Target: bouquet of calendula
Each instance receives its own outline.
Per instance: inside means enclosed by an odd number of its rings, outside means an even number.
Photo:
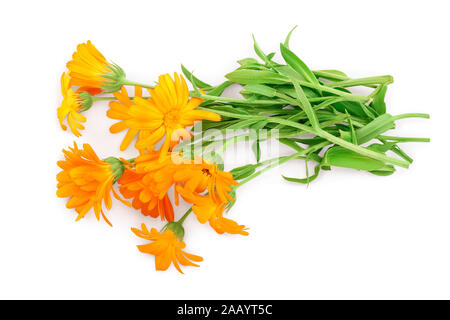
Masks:
[[[111,226],[104,210],[112,207],[112,195],[125,205],[140,211],[142,215],[167,221],[163,229],[148,228],[144,223],[138,228],[131,228],[135,235],[149,242],[137,247],[141,252],[155,255],[156,270],[166,270],[172,264],[181,273],[180,265],[197,267],[202,257],[185,252],[183,221],[193,212],[200,223],[207,224],[218,233],[248,235],[247,227],[225,217],[235,202],[238,188],[267,171],[288,161],[301,159],[315,163],[314,172],[309,172],[306,164],[306,177],[283,177],[286,181],[307,184],[314,180],[322,170],[330,170],[333,166],[364,170],[379,176],[393,175],[397,166],[407,168],[413,161],[399,145],[406,142],[429,142],[427,138],[402,137],[384,134],[389,130],[395,129],[395,121],[407,118],[429,118],[428,114],[410,113],[395,115],[386,113],[385,95],[389,84],[393,82],[392,76],[378,76],[354,79],[337,70],[312,70],[288,47],[292,30],[280,46],[280,57],[275,61],[275,53],[266,54],[254,40],[254,49],[258,58],[246,58],[238,61],[239,67],[226,75],[223,83],[212,85],[203,82],[181,65],[183,75],[160,75],[155,86],[128,80],[123,69],[105,58],[90,41],[79,45],[61,78],[62,103],[56,112],[63,131],[68,126],[73,134],[79,138],[86,118],[83,114],[98,101],[110,101],[106,116],[117,121],[110,128],[111,134],[127,131],[119,149],[124,152],[133,142],[137,157],[128,159],[118,156],[99,157],[88,143],[79,148],[76,143],[63,152],[65,158],[57,163],[62,170],[57,176],[57,196],[69,199],[66,206],[77,211],[77,221],[93,210],[97,220],[101,217]],[[231,145],[251,141],[252,162],[224,172],[223,155]],[[292,154],[261,160],[262,142],[269,140],[287,146]],[[223,97],[224,90],[232,85],[241,85],[241,98]],[[181,200],[190,203],[190,209],[183,214],[177,214],[175,208]],[[355,94],[349,88],[361,86],[371,89],[368,95]]]

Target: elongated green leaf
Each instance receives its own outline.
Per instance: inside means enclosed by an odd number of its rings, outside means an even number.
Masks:
[[[316,85],[320,85],[317,79],[310,69],[309,69],[303,61],[299,58],[288,48],[283,44],[280,44],[280,50],[283,57],[286,62],[291,68],[297,72],[305,79],[311,83],[315,84]]]
[[[212,86],[202,81],[197,78],[182,65],[181,64],[182,71],[188,80],[191,81],[192,78],[194,80],[197,87],[201,89],[208,90],[212,88]]]
[[[240,180],[246,178],[254,173],[256,169],[256,166],[251,164],[247,165],[246,165],[232,169],[230,172],[235,180]]]
[[[314,169],[314,174],[305,178],[293,178],[282,175],[283,178],[288,181],[293,182],[304,184],[308,184],[313,181],[318,177],[321,167],[320,165],[316,165]]]
[[[247,119],[238,122],[227,127],[228,129],[233,130],[246,129],[253,124],[260,121],[260,120]]]
[[[220,96],[226,88],[233,84],[231,81],[226,81],[224,82],[218,86],[214,87],[211,91],[208,91],[208,95],[216,96]]]
[[[320,124],[314,111],[307,97],[301,87],[295,80],[291,78],[291,82],[293,83],[297,96],[297,99],[300,105],[306,114],[313,128],[320,128]]]
[[[375,175],[382,176],[388,176],[393,174],[396,170],[394,166],[390,165],[386,165],[386,166],[377,170],[368,171],[371,173]]]
[[[270,60],[264,53],[259,46],[255,39],[254,35],[252,35],[254,43],[254,49],[255,53],[267,64],[270,64]]]
[[[375,138],[386,131],[395,128],[394,118],[389,114],[383,114],[378,117],[363,127],[357,129],[356,131],[357,139],[360,144],[367,142]]]
[[[271,71],[247,70],[237,70],[227,74],[225,77],[231,81],[236,83],[245,84],[283,84],[289,82],[288,78],[282,75],[276,73]]]
[[[371,104],[372,106],[378,114],[385,114],[386,112],[385,95],[387,91],[387,84],[383,84],[380,88],[376,95],[375,94],[374,99]]]
[[[241,94],[246,94],[251,93],[260,95],[268,97],[273,97],[276,95],[277,91],[273,88],[265,85],[259,84],[249,84],[244,86],[241,92]]]
[[[288,34],[284,42],[284,44],[288,49],[289,47],[289,43],[291,36],[293,32],[297,27],[297,25],[293,27]]]
[[[247,58],[243,59],[237,61],[242,67],[242,65],[253,64],[259,64],[258,60],[257,60],[253,58]]]
[[[337,70],[319,70],[315,71],[312,71],[315,76],[318,77],[328,80],[333,81],[341,81],[346,80],[349,78],[348,77],[344,72]]]
[[[355,169],[360,170],[374,171],[382,168],[386,165],[384,162],[370,158],[344,148],[340,146],[335,146],[329,149],[328,149],[323,158],[322,165],[327,166],[335,166]]]
[[[257,140],[256,139],[252,145],[252,150],[255,156],[257,162],[259,163],[261,156],[261,154],[260,143],[258,139]]]
[[[292,78],[301,81],[305,81],[306,79],[300,74],[294,70],[288,65],[282,65],[284,66],[275,67],[275,70],[281,74],[289,78]]]

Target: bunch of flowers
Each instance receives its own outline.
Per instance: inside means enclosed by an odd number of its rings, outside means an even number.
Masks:
[[[279,49],[286,65],[273,61],[274,53],[266,55],[254,41],[254,49],[262,62],[253,58],[239,59],[240,68],[226,75],[228,80],[214,87],[198,79],[182,65],[182,71],[194,88],[190,91],[184,77],[176,73],[172,77],[168,74],[161,75],[155,86],[129,81],[123,69],[107,60],[90,41],[79,45],[61,78],[62,103],[56,112],[62,129],[71,131],[76,137],[80,137],[86,117],[82,114],[97,101],[109,100],[108,117],[118,121],[110,127],[110,133],[127,132],[120,146],[121,151],[128,149],[133,142],[138,155],[131,159],[112,156],[100,159],[88,143],[79,148],[77,144],[63,151],[65,159],[57,162],[62,171],[57,176],[57,197],[69,198],[66,207],[77,212],[76,220],[81,219],[92,210],[99,221],[100,217],[111,226],[105,211],[112,207],[112,195],[125,205],[140,211],[142,215],[167,221],[166,225],[159,231],[144,224],[131,230],[136,236],[148,240],[148,244],[137,246],[141,252],[154,255],[156,270],[166,270],[171,264],[182,273],[180,266],[197,266],[202,257],[185,252],[183,221],[193,212],[200,223],[207,224],[218,233],[248,235],[248,228],[224,216],[234,203],[237,188],[268,170],[289,160],[300,159],[317,163],[313,174],[303,178],[283,177],[290,182],[308,183],[315,179],[321,170],[329,170],[334,166],[365,170],[375,175],[386,176],[395,172],[395,166],[408,167],[412,160],[397,144],[404,142],[427,142],[427,138],[415,138],[388,136],[383,133],[393,128],[396,120],[411,117],[428,118],[427,114],[406,114],[395,116],[387,114],[384,99],[387,87],[392,81],[391,75],[354,79],[337,70],[311,71],[289,48],[290,33]],[[255,162],[225,172],[221,156],[228,146],[248,139],[253,140],[252,149],[256,158]],[[292,148],[293,154],[261,161],[260,141],[274,139]],[[232,84],[242,85],[242,99],[222,97],[223,91]],[[239,128],[243,133],[230,137],[204,134],[211,128],[222,131]],[[348,87],[365,86],[374,90],[367,96],[353,94]],[[191,204],[190,210],[179,217],[175,209],[181,200]],[[269,135],[251,134],[250,130],[269,130]],[[401,159],[385,155],[389,151],[397,154]],[[194,130],[193,125],[201,122],[202,130]],[[375,139],[381,142],[362,146]],[[129,89],[134,89],[134,95],[129,94]],[[173,203],[169,195],[173,192]]]

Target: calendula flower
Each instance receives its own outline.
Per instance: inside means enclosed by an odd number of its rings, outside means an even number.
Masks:
[[[132,169],[127,169],[119,180],[119,189],[124,198],[129,199],[133,198],[132,205],[134,209],[141,210],[143,215],[150,216],[155,218],[159,216],[162,220],[166,219],[169,221],[173,221],[174,217],[174,210],[166,191],[161,191],[153,173],[138,173]]]
[[[146,99],[142,98],[141,88],[136,87],[136,95],[132,102],[126,95],[126,90],[122,88],[122,92],[114,94],[120,103],[116,102],[110,102],[110,109],[107,114],[111,118],[116,119],[121,121],[113,125],[110,130],[113,134],[128,129],[128,131],[121,145],[121,150],[125,150],[129,145],[133,138],[138,135],[138,140],[135,146],[140,150],[144,149],[153,150],[154,146],[165,137],[164,143],[161,148],[161,154],[166,154],[171,147],[178,142],[181,137],[190,137],[190,133],[184,128],[193,125],[196,120],[203,120],[220,121],[220,116],[212,112],[201,110],[196,110],[202,101],[202,99],[196,98],[189,98],[189,91],[186,83],[183,77],[175,73],[174,80],[167,74],[160,76],[158,85],[153,89],[148,89],[151,97]]]
[[[122,176],[118,181],[120,185],[119,189],[122,195],[127,199],[133,199],[132,205],[136,210],[141,210],[142,214],[151,216],[155,218],[159,216],[163,220],[173,221],[174,217],[174,212],[173,207],[167,193],[170,188],[173,184],[173,179],[174,165],[169,156],[165,157],[163,161],[159,161],[160,157],[160,152],[150,152],[141,155],[133,160],[134,166],[126,170]]]
[[[227,202],[221,202],[218,198],[214,200],[207,195],[200,195],[189,192],[180,186],[177,186],[176,189],[186,201],[193,204],[192,209],[196,215],[199,222],[203,224],[209,222],[210,226],[219,234],[227,233],[234,234],[248,235],[247,229],[244,225],[240,225],[233,220],[223,217],[223,213],[225,209]]]
[[[80,114],[83,111],[89,109],[93,102],[92,95],[99,92],[94,88],[83,87],[74,92],[70,85],[70,75],[63,73],[61,77],[61,90],[63,98],[61,105],[57,110],[57,117],[63,130],[67,130],[67,126],[63,122],[67,117],[67,122],[71,130],[77,137],[81,136],[80,130],[84,129],[83,123],[86,121],[86,117]]]
[[[167,270],[172,263],[179,272],[183,273],[180,267],[180,264],[184,266],[200,266],[191,261],[199,262],[204,261],[202,257],[185,252],[183,250],[186,246],[184,242],[177,237],[171,229],[168,229],[160,233],[154,227],[149,231],[143,223],[141,226],[142,230],[133,227],[132,230],[138,237],[151,241],[151,243],[137,246],[142,253],[150,254],[155,256],[155,268],[160,271]]]
[[[77,51],[72,55],[72,60],[67,63],[67,68],[70,70],[71,84],[75,86],[97,88],[107,92],[113,92],[118,91],[125,82],[125,73],[118,65],[108,62],[102,54],[95,47],[90,41],[77,45]]]
[[[82,218],[93,208],[98,221],[101,215],[110,226],[111,224],[105,215],[102,206],[103,202],[106,208],[110,210],[112,203],[110,193],[112,192],[114,196],[125,204],[129,206],[129,203],[121,199],[113,189],[113,184],[122,174],[125,169],[121,160],[111,157],[104,160],[100,159],[89,144],[84,144],[83,149],[79,149],[75,142],[73,147],[63,151],[65,159],[57,163],[62,170],[57,176],[57,196],[62,198],[71,197],[65,206],[68,208],[74,208],[78,214],[76,221]]]
[[[229,201],[234,201],[233,197],[230,194],[233,186],[239,184],[233,179],[233,175],[229,172],[226,172],[219,169],[216,164],[209,163],[209,162],[201,158],[200,163],[196,160],[191,163],[178,165],[179,166],[174,174],[174,182],[182,184],[185,191],[194,194],[199,194],[205,191],[208,191],[208,195],[214,203],[226,203]]]

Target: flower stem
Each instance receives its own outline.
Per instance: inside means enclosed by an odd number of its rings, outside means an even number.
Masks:
[[[131,81],[126,79],[123,81],[123,85],[138,86],[146,88],[154,88],[154,86],[142,83]]]
[[[187,210],[187,212],[176,222],[182,225],[184,221],[189,215],[192,211],[192,206],[191,208]]]

